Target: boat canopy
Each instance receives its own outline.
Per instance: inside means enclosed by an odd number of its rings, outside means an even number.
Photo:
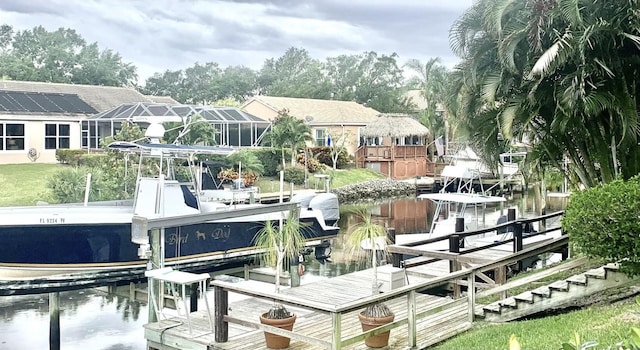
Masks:
[[[218,155],[230,155],[236,152],[234,148],[213,146],[189,145],[164,144],[156,143],[147,143],[143,144],[124,141],[117,141],[108,145],[107,149],[126,151],[150,156],[159,155],[179,157],[186,157],[199,154]]]
[[[506,202],[506,199],[504,197],[494,196],[487,196],[478,194],[468,193],[428,193],[419,195],[418,198],[423,199],[428,199],[433,201],[437,203],[440,202],[456,203],[469,204],[478,204],[493,203]]]

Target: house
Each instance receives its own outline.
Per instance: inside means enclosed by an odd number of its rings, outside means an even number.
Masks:
[[[56,163],[55,150],[61,148],[80,149],[82,144],[81,121],[92,115],[115,107],[125,103],[146,102],[177,102],[169,97],[146,96],[131,88],[35,82],[0,80],[0,164],[37,162]]]
[[[361,134],[365,138],[365,142],[357,150],[355,159],[357,168],[370,168],[395,179],[403,179],[427,175],[429,165],[427,149],[429,143],[430,131],[413,117],[405,114],[380,114],[377,119],[361,130]]]
[[[355,155],[356,149],[364,140],[361,134],[361,130],[372,121],[376,120],[380,112],[351,101],[325,100],[316,99],[281,97],[262,96],[255,96],[246,102],[241,108],[249,113],[266,120],[274,120],[280,111],[286,110],[289,115],[304,121],[310,126],[314,140],[314,146],[327,146],[329,141],[335,145],[344,146],[350,155]]]

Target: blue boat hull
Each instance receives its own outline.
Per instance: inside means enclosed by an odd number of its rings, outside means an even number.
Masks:
[[[138,245],[131,242],[131,224],[96,224],[94,225],[52,225],[30,226],[12,226],[0,228],[0,234],[3,242],[0,246],[0,266],[63,269],[67,267],[81,268],[86,267],[139,265],[145,263],[138,255]],[[228,256],[254,255],[254,237],[264,223],[258,222],[213,222],[165,229],[165,260],[169,263],[179,263],[196,260],[200,262],[204,260],[223,260]],[[335,237],[340,229],[336,227],[322,228],[317,221],[301,219],[304,236],[309,240],[320,240]]]

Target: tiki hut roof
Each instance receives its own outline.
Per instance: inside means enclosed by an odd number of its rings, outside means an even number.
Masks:
[[[361,135],[365,137],[385,137],[389,136],[394,137],[421,136],[427,136],[431,134],[428,128],[427,128],[410,115],[404,114],[380,114],[376,120],[370,123],[361,130]]]

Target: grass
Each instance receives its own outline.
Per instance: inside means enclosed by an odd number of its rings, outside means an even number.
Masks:
[[[5,206],[35,205],[37,201],[48,201],[47,188],[47,181],[54,173],[63,167],[64,165],[56,164],[30,163],[28,164],[6,164],[0,165],[0,186],[3,190],[3,194],[0,198],[0,207]],[[349,169],[330,170],[326,172],[331,176],[331,188],[340,187],[346,185],[385,177],[369,169],[357,169],[353,168]],[[261,192],[275,192],[279,191],[279,182],[277,178],[273,177],[263,177],[256,182]],[[311,189],[316,187],[315,178],[311,177],[310,182]],[[323,188],[324,184],[318,181],[317,188]],[[285,184],[285,192],[289,189],[288,184]],[[302,189],[302,186],[296,186],[296,189]]]
[[[630,340],[630,327],[640,327],[640,307],[632,300],[628,299],[614,305],[595,305],[567,313],[535,319],[498,324],[488,323],[483,321],[475,322],[472,329],[429,349],[440,350],[476,349],[489,350],[507,350],[509,337],[514,334],[520,343],[522,349],[561,349],[563,343],[575,338],[575,333],[579,334],[582,342],[597,341],[600,345],[595,349],[605,349],[620,341]]]
[[[42,200],[46,201],[48,197],[46,193],[48,179],[63,166],[56,164],[30,163],[29,164],[6,164],[0,165],[0,186],[3,190],[3,194],[0,198],[0,206],[35,205],[37,201]]]
[[[384,176],[370,169],[361,169],[352,168],[348,169],[328,170],[324,172],[330,176],[330,188],[336,188],[351,184],[377,179],[385,178]],[[275,192],[279,192],[279,179],[276,177],[262,177],[257,180],[255,185],[259,187],[261,193]],[[311,173],[309,180],[310,188],[316,188],[321,189],[325,187],[322,179],[315,179]],[[303,185],[298,185],[294,186],[295,190],[303,189]],[[289,191],[289,184],[285,184],[285,192]]]

